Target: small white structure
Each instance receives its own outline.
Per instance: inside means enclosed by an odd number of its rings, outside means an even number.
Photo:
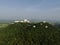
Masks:
[[[43,21],[43,23],[46,23],[46,21]]]
[[[30,21],[26,19],[24,19],[23,22],[31,23],[30,22]]]
[[[24,22],[27,22],[29,20],[25,19],[24,18]]]
[[[45,27],[46,28],[48,28],[47,24]]]
[[[35,26],[34,24],[33,28],[37,27]]]

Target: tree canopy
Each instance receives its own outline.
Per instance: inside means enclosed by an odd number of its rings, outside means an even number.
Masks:
[[[48,23],[45,23],[41,22],[39,23],[17,23],[11,24],[7,27],[1,30],[0,31],[0,45],[60,45],[60,30],[59,30],[52,25]],[[49,28],[45,28],[46,24],[48,27]],[[32,26],[37,26],[35,28]],[[41,26],[41,24],[42,24],[42,25]]]

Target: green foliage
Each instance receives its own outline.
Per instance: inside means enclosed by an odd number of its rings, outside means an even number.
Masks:
[[[11,24],[7,27],[3,29],[0,30],[0,45],[60,45],[60,30],[59,30],[50,24],[49,23],[45,23],[41,22],[41,23],[34,23],[36,24],[32,23],[19,23]],[[50,26],[46,29],[45,26],[46,25]],[[35,28],[33,27],[35,24],[36,27]],[[42,23],[43,25],[39,25]]]

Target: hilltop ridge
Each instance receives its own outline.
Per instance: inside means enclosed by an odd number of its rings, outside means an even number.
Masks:
[[[8,25],[7,27],[2,30],[4,31],[0,31],[0,34],[2,33],[2,35],[0,35],[0,36],[1,40],[0,39],[0,44],[7,45],[27,45],[25,44],[30,45],[60,45],[60,40],[59,42],[60,38],[60,35],[59,37],[60,33],[59,30],[52,25],[47,22],[43,23],[44,22],[34,23],[22,23],[18,22],[20,23],[16,23]],[[1,39],[1,37],[2,37],[2,38]]]

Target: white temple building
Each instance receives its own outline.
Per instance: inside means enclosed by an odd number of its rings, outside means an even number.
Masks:
[[[46,23],[46,21],[43,21],[43,23]]]
[[[46,28],[48,28],[47,24],[45,27]]]
[[[35,26],[34,24],[33,28],[37,27]]]

